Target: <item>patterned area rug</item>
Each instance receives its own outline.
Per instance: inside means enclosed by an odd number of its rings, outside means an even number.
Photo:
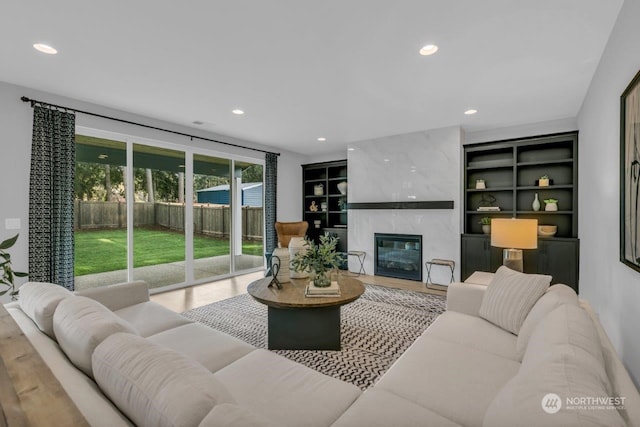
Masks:
[[[418,292],[401,290],[372,285],[365,285],[366,291],[358,300],[342,307],[341,316],[342,351],[275,350],[276,353],[323,373],[353,384],[364,390],[373,385],[376,381],[409,346],[416,340],[435,318],[445,310],[445,297]],[[266,348],[267,320],[267,307],[257,302],[249,295],[245,294],[185,312],[184,316],[229,334],[260,348]]]

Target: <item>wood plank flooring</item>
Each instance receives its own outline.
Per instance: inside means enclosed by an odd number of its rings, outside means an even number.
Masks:
[[[150,299],[178,313],[242,294],[247,293],[247,286],[252,282],[263,277],[265,273],[261,271],[222,280],[152,295]],[[413,281],[379,276],[362,275],[357,278],[364,283],[441,295],[446,295],[446,291],[428,289],[424,282]]]

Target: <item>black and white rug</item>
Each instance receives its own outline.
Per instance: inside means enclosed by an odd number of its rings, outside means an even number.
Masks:
[[[373,385],[376,381],[409,346],[416,340],[435,318],[445,310],[445,297],[418,292],[395,289],[372,285],[366,285],[366,291],[358,300],[342,307],[341,316],[342,351],[275,350],[275,352],[320,372],[353,384],[364,390]],[[186,317],[227,333],[260,348],[266,348],[267,320],[267,306],[256,302],[248,293],[188,311],[182,314]]]

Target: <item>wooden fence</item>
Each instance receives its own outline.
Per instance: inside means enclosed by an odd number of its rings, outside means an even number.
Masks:
[[[75,229],[78,230],[127,228],[127,221],[126,202],[105,202],[75,201]],[[185,216],[184,205],[176,203],[148,202],[135,202],[134,207],[134,227],[153,227],[157,226],[179,231],[184,230]],[[194,209],[194,233],[223,238],[229,237],[231,228],[231,210],[229,206],[222,205],[195,204]],[[263,212],[261,207],[242,207],[242,229],[243,239],[254,240],[261,240],[263,236]]]

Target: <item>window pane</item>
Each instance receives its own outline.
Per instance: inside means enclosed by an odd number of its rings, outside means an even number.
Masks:
[[[185,156],[183,152],[142,145],[133,144],[133,173],[135,189],[134,196],[134,223],[133,242],[134,280],[145,280],[151,288],[155,288],[185,282],[185,235],[184,180]]]
[[[193,210],[194,234],[194,280],[200,280],[230,273],[230,238],[232,229],[231,208],[232,198],[230,184],[230,160],[200,155],[194,155],[194,206]]]
[[[126,178],[126,144],[122,142],[80,135],[76,135],[75,217],[75,288],[79,290],[122,282],[127,280],[127,257]]]
[[[236,241],[235,268],[239,271],[264,266],[263,255],[264,251],[263,244],[263,232],[264,228],[263,221],[264,216],[263,209],[263,166],[258,164],[235,161],[235,175],[241,203],[240,218],[240,223],[237,229],[238,236]]]

